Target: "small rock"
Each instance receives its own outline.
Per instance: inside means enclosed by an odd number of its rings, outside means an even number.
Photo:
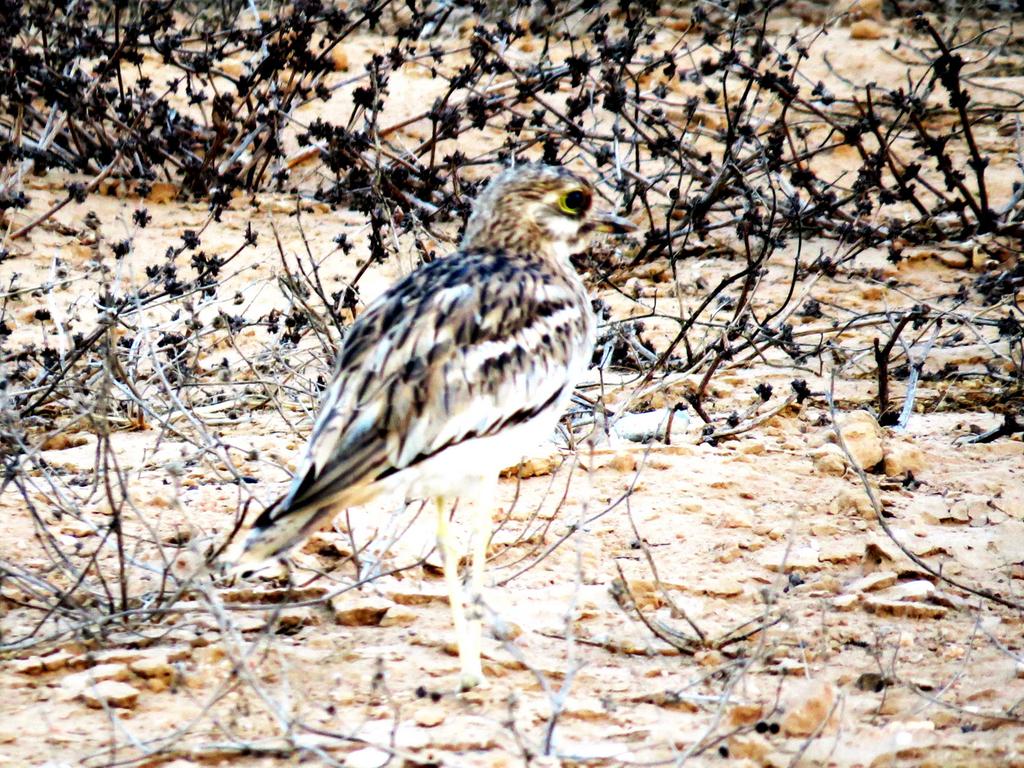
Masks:
[[[743,585],[736,577],[730,574],[711,574],[704,577],[699,580],[697,587],[700,593],[712,596],[725,597],[733,597],[743,593]]]
[[[863,551],[862,564],[865,573],[873,573],[883,566],[888,567],[889,563],[902,559],[902,551],[887,538],[874,537],[865,546]]]
[[[857,410],[849,413],[840,421],[839,430],[847,449],[859,466],[866,470],[870,470],[883,461],[884,455],[882,439],[882,431],[873,415],[864,410]]]
[[[842,539],[837,540],[827,540],[822,543],[819,559],[823,562],[840,563],[849,563],[858,560],[862,557],[863,551],[861,544],[857,540]]]
[[[936,591],[935,585],[931,582],[925,579],[918,579],[901,583],[886,591],[881,597],[896,600],[905,600],[915,602],[920,602],[929,600],[935,595]]]
[[[810,545],[792,547],[787,553],[786,548],[774,548],[763,553],[759,559],[761,565],[771,571],[816,571],[821,569],[818,547]]]
[[[764,711],[762,705],[758,704],[738,704],[729,708],[727,716],[728,722],[731,727],[737,727],[755,724],[763,718]]]
[[[860,598],[860,594],[843,594],[834,598],[831,603],[834,609],[838,611],[845,612],[854,610],[859,604]]]
[[[860,0],[849,7],[849,11],[850,15],[853,20],[870,19],[880,22],[884,20],[883,5],[882,0]]]
[[[989,514],[992,510],[989,497],[976,494],[965,494],[962,498],[958,499],[950,506],[949,514],[952,519],[958,522],[968,522],[971,526],[980,527],[987,524]]]
[[[946,266],[958,270],[966,268],[971,262],[967,254],[961,253],[954,251],[941,251],[935,254],[936,259]]]
[[[896,442],[888,445],[885,450],[884,465],[885,474],[889,476],[904,476],[908,472],[918,472],[926,466],[926,460],[923,452],[916,444],[904,442]]]
[[[153,490],[144,495],[143,502],[147,506],[155,508],[168,509],[173,507],[176,500],[175,496],[171,493],[159,490]]]
[[[719,525],[724,528],[752,528],[754,519],[753,513],[748,508],[739,506],[731,506],[722,512],[718,520]]]
[[[446,712],[444,708],[440,706],[425,706],[415,711],[413,717],[415,722],[422,727],[429,728],[435,727],[443,723],[446,717]]]
[[[380,768],[392,760],[392,756],[390,753],[375,747],[367,747],[352,752],[344,756],[344,765],[348,768]]]
[[[100,664],[80,672],[68,675],[61,680],[61,686],[66,690],[78,695],[94,685],[104,681],[125,681],[130,677],[127,665],[120,663],[109,663],[107,664]]]
[[[629,441],[647,444],[653,441],[665,442],[672,434],[683,432],[690,418],[687,413],[680,411],[673,412],[672,408],[663,408],[643,413],[626,413],[614,421],[610,427],[614,435]]]
[[[958,520],[953,516],[945,499],[937,495],[929,495],[927,496],[915,496],[909,507],[909,512],[920,515],[922,521],[931,525],[937,525],[947,522],[966,522],[966,515],[963,520]]]
[[[897,574],[892,571],[878,571],[853,581],[842,590],[846,593],[852,593],[871,592],[887,588],[895,584],[897,580]]]
[[[1007,520],[1002,522],[995,528],[994,545],[997,551],[1007,562],[1014,563],[1024,562],[1024,521],[1014,520]]]
[[[845,473],[847,466],[847,459],[841,448],[835,445],[827,445],[820,448],[811,454],[815,470],[822,474],[840,476]]]
[[[757,733],[748,733],[740,735],[734,735],[728,739],[728,754],[730,762],[738,760],[752,761],[756,765],[767,765],[766,758],[772,749],[771,745],[765,737]]]
[[[819,732],[824,733],[834,726],[837,714],[835,710],[836,690],[832,684],[824,681],[809,680],[792,683],[788,688],[783,699],[785,712],[781,722],[782,731],[791,736],[807,736]]]
[[[300,549],[305,553],[343,558],[352,556],[351,541],[349,536],[332,531],[320,531],[313,534]]]
[[[593,696],[574,696],[569,698],[564,707],[564,713],[575,720],[598,721],[606,719],[608,715],[608,710],[601,698]]]
[[[862,19],[851,24],[850,29],[850,36],[852,39],[869,40],[874,40],[882,38],[885,34],[885,30],[883,26],[873,19]]]
[[[236,59],[228,58],[219,61],[219,68],[227,77],[236,78],[242,76],[244,71],[242,62]]]
[[[791,14],[802,21],[806,24],[819,25],[825,22],[826,18],[826,8],[820,4],[809,0],[795,0],[787,6],[787,12]]]
[[[182,645],[176,645],[148,649],[114,648],[104,651],[95,652],[89,655],[77,656],[69,660],[68,666],[77,669],[85,669],[97,663],[104,664],[113,663],[124,664],[129,666],[143,659],[159,658],[169,662],[183,661],[190,658],[192,652],[189,647]]]
[[[104,706],[123,708],[133,708],[137,703],[140,693],[138,689],[126,683],[113,680],[105,680],[87,688],[81,693],[81,697],[89,707],[98,709]]]
[[[872,597],[865,601],[865,609],[876,615],[921,619],[926,618],[941,618],[948,612],[948,608],[936,605],[898,600],[894,600]]]
[[[88,444],[89,440],[85,435],[77,433],[70,434],[62,432],[47,439],[40,448],[45,451],[53,450],[59,451]]]
[[[27,675],[37,675],[46,671],[43,658],[39,656],[33,656],[23,659],[15,659],[8,664],[7,668],[16,673]]]
[[[710,668],[718,668],[724,663],[725,659],[723,655],[720,651],[711,649],[697,651],[694,655],[694,660],[702,666]]]
[[[54,671],[62,669],[70,663],[73,657],[70,653],[64,650],[61,650],[52,654],[43,656],[42,661],[45,671]]]
[[[131,671],[143,678],[161,678],[168,679],[172,677],[174,672],[173,668],[166,657],[159,657],[153,656],[140,659],[130,664]]]
[[[169,202],[177,198],[180,189],[175,185],[167,182],[155,182],[150,185],[150,191],[146,198],[147,202],[158,204]]]
[[[337,72],[340,71],[348,71],[350,66],[347,52],[340,46],[335,46],[330,55],[333,70]]]
[[[652,610],[663,607],[665,603],[659,587],[652,581],[647,579],[633,579],[628,582],[629,592],[638,608],[642,610]]]
[[[419,612],[405,606],[395,604],[388,608],[386,613],[379,623],[380,627],[405,626],[409,626],[415,623],[420,616]]]
[[[548,455],[524,458],[520,464],[504,469],[500,474],[505,477],[518,477],[525,479],[533,477],[551,475],[563,460],[557,452]]]
[[[384,590],[388,599],[400,605],[409,606],[418,606],[433,603],[448,603],[448,597],[446,588],[438,582],[426,581],[408,582],[404,581],[393,587]]]
[[[608,463],[608,467],[620,472],[631,472],[635,471],[637,464],[636,456],[629,452],[624,451],[614,454]]]
[[[850,514],[867,519],[875,519],[876,515],[870,500],[864,490],[860,487],[855,488],[843,487],[839,491],[830,504],[830,513],[837,515]]]
[[[346,626],[378,626],[394,603],[381,597],[367,596],[352,596],[348,594],[343,594],[331,599],[330,604],[336,620],[340,624]]]
[[[983,271],[989,268],[990,261],[987,256],[984,249],[976,245],[973,249],[971,255],[971,266],[974,271]]]
[[[638,694],[630,694],[627,698],[630,702],[651,704],[665,710],[673,710],[694,713],[699,712],[700,708],[684,694],[677,690],[659,690],[651,692],[642,692]]]
[[[918,695],[910,691],[898,688],[890,688],[886,693],[883,699],[879,702],[877,711],[879,715],[891,717],[910,712],[916,703],[919,705],[919,701]]]

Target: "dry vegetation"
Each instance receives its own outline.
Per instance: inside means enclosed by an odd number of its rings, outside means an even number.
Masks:
[[[1024,765],[1024,313],[1019,303],[1024,277],[1024,19],[1014,4],[844,3],[455,3],[50,3],[0,1],[0,431],[4,475],[0,504],[0,764],[16,766],[382,765]],[[209,566],[230,537],[286,484],[340,339],[361,308],[401,273],[452,250],[478,184],[511,158],[565,163],[593,178],[605,205],[643,225],[634,241],[601,244],[579,260],[603,320],[594,366],[552,442],[506,475],[494,506],[486,689],[455,695],[456,667],[429,516],[391,501],[343,513],[274,578],[227,586]]]

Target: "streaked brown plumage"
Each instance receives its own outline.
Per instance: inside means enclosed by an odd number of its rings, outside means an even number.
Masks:
[[[325,395],[302,462],[286,495],[259,516],[247,538],[239,566],[284,554],[339,509],[364,503],[382,492],[399,492],[410,498],[433,498],[438,504],[438,535],[444,556],[461,657],[463,687],[471,687],[482,679],[479,655],[479,610],[464,615],[457,569],[458,558],[447,532],[446,501],[490,489],[502,468],[514,464],[551,432],[592,355],[595,324],[586,290],[568,257],[584,248],[592,231],[624,231],[629,222],[590,214],[590,186],[568,170],[531,164],[498,175],[477,199],[459,252],[416,269],[369,305],[345,336],[333,380]],[[490,520],[473,520],[474,546],[470,597],[477,599]]]

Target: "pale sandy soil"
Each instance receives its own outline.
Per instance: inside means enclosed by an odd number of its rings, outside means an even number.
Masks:
[[[519,479],[505,477],[496,500],[487,603],[495,636],[485,641],[487,687],[456,695],[457,666],[429,516],[384,501],[350,513],[296,556],[293,594],[277,583],[190,589],[171,613],[130,626],[82,627],[75,636],[8,652],[0,670],[0,765],[321,765],[476,765],[1024,765],[1024,644],[1021,614],[934,578],[901,551],[880,527],[860,479],[838,447],[825,401],[833,366],[813,360],[802,368],[773,352],[735,358],[712,381],[708,406],[718,417],[759,403],[754,385],[772,383],[773,393],[736,437],[703,444],[699,417],[678,415],[669,440],[637,443],[614,435],[571,453],[563,444],[540,447]],[[216,301],[194,302],[195,319],[212,328],[197,363],[208,384],[175,393],[198,419],[124,416],[109,440],[127,486],[125,516],[129,596],[159,591],[164,561],[177,576],[192,573],[200,550],[224,537],[246,500],[259,509],[279,493],[308,431],[318,377],[329,374],[328,351],[311,335],[285,354],[291,375],[271,355],[277,336],[264,327],[245,329],[234,344],[211,324],[220,310],[252,319],[288,307],[274,227],[289,258],[307,258],[289,195],[243,198],[202,234],[202,250],[223,256],[236,250],[249,223],[260,240],[232,263]],[[1024,594],[1024,449],[1020,436],[975,446],[955,439],[999,424],[1003,393],[991,377],[921,382],[906,431],[882,430],[886,467],[868,475],[898,542],[947,577],[1021,602]],[[135,286],[185,230],[204,227],[207,206],[178,200],[144,202],[116,189],[65,209],[13,249],[0,277],[34,287],[58,276],[55,258],[73,279],[48,293],[27,293],[13,305],[12,341],[61,344],[55,320],[96,317],[91,301],[103,279]],[[41,451],[56,483],[34,470],[29,498],[0,495],[0,556],[30,572],[48,565],[27,505],[66,551],[93,552],[112,508],[104,489],[90,486],[101,450],[94,430],[70,408],[38,426],[38,442],[60,430],[75,438]],[[792,317],[796,330],[830,332],[832,320],[922,302],[951,308],[958,287],[971,285],[979,273],[946,265],[960,254],[921,250],[896,266],[872,250],[858,257],[854,270],[802,279],[795,290],[822,303],[824,318]],[[689,257],[673,277],[665,262],[631,268],[607,245],[602,258],[622,291],[593,285],[616,319],[694,307],[702,297],[698,277],[712,284],[735,265],[730,258]],[[305,205],[300,223],[330,291],[354,276],[368,244],[362,215]],[[842,414],[877,406],[870,340],[888,332],[870,327],[845,333],[834,387]],[[615,410],[632,398],[650,409],[679,403],[701,376],[677,377],[638,394],[636,378],[612,371],[582,388]],[[905,67],[877,53],[893,33],[878,41],[851,41],[845,28],[832,31],[830,63],[848,79],[898,77]],[[925,372],[953,363],[975,373],[1007,346],[989,329],[930,352]],[[180,302],[140,313],[123,333],[145,349],[180,319]],[[794,253],[777,254],[757,295],[764,309],[786,296]],[[139,692],[131,707],[91,708],[85,699],[103,677],[119,680]],[[369,269],[359,286],[365,302],[414,264],[407,255]],[[7,600],[2,608],[3,642],[18,643],[42,617]],[[994,194],[1005,195],[1014,179],[1012,145],[992,132]],[[29,182],[34,217],[58,197],[64,179],[56,174]],[[138,391],[160,413],[175,411],[168,389],[149,375]],[[805,378],[816,397],[757,420],[785,402],[793,378]],[[650,319],[644,333],[659,349],[672,337],[673,322]],[[116,592],[116,552],[109,538],[99,559]],[[133,255],[115,264],[108,244],[133,235]],[[392,99],[396,123],[430,100]],[[130,214],[144,204],[155,218],[144,231],[133,227]],[[973,293],[959,312],[980,317],[989,311]],[[109,274],[89,269],[97,235]],[[357,246],[349,257],[336,250],[332,238],[344,232]],[[358,576],[385,574],[354,590],[353,542],[358,549]],[[804,255],[838,250],[835,242],[805,242]],[[196,446],[222,445],[245,482],[235,483],[222,450]],[[347,115],[342,91],[324,116]],[[144,353],[127,379],[154,368]],[[82,225],[87,210],[100,218],[95,232]],[[432,247],[450,250],[452,227]],[[354,67],[373,48],[349,50]],[[831,76],[816,60],[810,80]],[[34,322],[39,308],[50,308],[52,321]],[[683,614],[705,635],[701,645]]]

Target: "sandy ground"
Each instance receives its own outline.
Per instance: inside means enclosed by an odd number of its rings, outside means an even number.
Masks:
[[[296,555],[292,581],[189,589],[169,613],[130,625],[86,626],[56,642],[18,646],[41,616],[14,603],[16,588],[4,585],[2,640],[13,645],[0,668],[0,765],[290,765],[294,764],[502,766],[507,765],[1024,765],[1024,645],[1021,613],[938,579],[899,547],[958,583],[1024,600],[1024,446],[1019,437],[969,445],[956,439],[998,425],[1005,393],[984,374],[984,361],[1008,352],[993,332],[932,349],[924,371],[960,365],[961,380],[922,381],[906,430],[879,429],[862,413],[877,406],[870,340],[886,330],[870,327],[843,335],[843,364],[795,364],[773,353],[735,358],[712,381],[709,406],[717,417],[737,410],[745,428],[710,445],[694,412],[678,414],[668,438],[641,444],[614,433],[570,452],[562,442],[540,447],[520,474],[503,479],[493,512],[485,688],[457,695],[457,665],[429,514],[384,501],[345,515]],[[129,596],[142,599],[160,589],[164,562],[176,576],[193,572],[201,549],[223,538],[247,500],[259,508],[280,493],[308,430],[319,377],[329,372],[329,350],[312,335],[287,352],[288,375],[273,357],[277,334],[264,326],[245,328],[232,341],[212,324],[219,311],[254,318],[289,307],[274,229],[289,259],[307,258],[300,226],[330,290],[353,278],[367,249],[367,222],[357,214],[308,203],[297,220],[293,198],[268,194],[241,199],[202,235],[202,250],[222,256],[235,251],[251,223],[260,240],[232,263],[216,301],[194,303],[194,318],[212,329],[195,364],[208,384],[175,393],[202,423],[126,413],[104,449],[90,425],[68,413],[50,413],[37,430],[40,445],[56,432],[72,437],[43,446],[49,474],[33,470],[28,499],[9,491],[0,496],[0,557],[32,573],[49,565],[37,532],[80,554],[104,548],[99,561],[117,591],[113,541],[96,536],[110,518],[111,497],[90,483],[103,456],[115,457],[128,489],[112,491],[124,504]],[[23,293],[12,307],[12,341],[62,344],[59,320],[90,325],[100,284],[138,285],[185,229],[202,229],[206,205],[159,197],[144,202],[117,188],[65,209],[13,249],[0,277],[28,287],[58,281],[53,291]],[[922,250],[896,266],[872,250],[858,257],[855,270],[805,278],[796,295],[821,302],[823,318],[793,316],[797,331],[825,333],[852,314],[925,302],[944,307],[979,274],[953,265],[960,254]],[[618,319],[696,305],[698,277],[711,283],[735,266],[729,257],[690,257],[673,276],[664,262],[632,268],[607,245],[619,291],[593,285]],[[613,371],[581,388],[614,410],[641,399],[648,410],[678,404],[700,376],[671,378],[638,394],[636,377]],[[838,28],[831,64],[846,77],[862,83],[867,61],[890,39],[855,41]],[[839,446],[823,394],[831,387],[854,454],[876,468],[866,476],[896,541],[881,527],[861,479]],[[121,334],[144,349],[180,320],[181,302],[143,312]],[[767,308],[786,295],[793,254],[776,255],[757,295]],[[413,265],[407,255],[370,268],[359,286],[365,302]],[[64,178],[29,179],[32,217],[58,199]],[[171,411],[171,391],[150,375],[138,394]],[[131,235],[131,257],[94,266],[110,244]],[[651,318],[645,336],[662,349],[675,326]],[[786,403],[793,378],[804,378],[815,395],[803,404]],[[993,189],[1009,190],[1014,162],[1008,145]],[[978,318],[991,311],[973,294],[958,310]],[[143,231],[131,225],[132,212],[144,204],[154,219]],[[805,253],[837,252],[837,243],[805,242]],[[341,233],[356,245],[346,256],[332,242]],[[753,388],[765,381],[774,391],[764,404]],[[452,231],[438,233],[437,249],[450,249]],[[354,67],[373,45],[349,50]],[[153,361],[141,354],[135,372],[152,371]],[[870,76],[902,66],[888,58]],[[98,226],[83,226],[88,211],[97,213]]]

